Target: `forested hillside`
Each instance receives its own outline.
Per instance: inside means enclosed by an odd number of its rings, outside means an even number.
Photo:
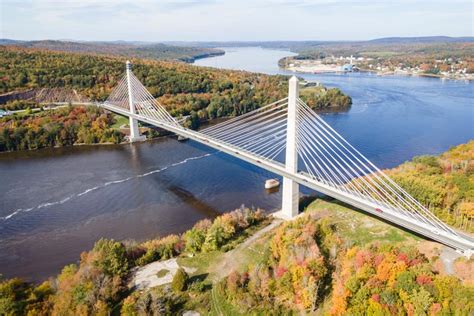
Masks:
[[[448,224],[466,231],[474,233],[474,140],[468,143],[454,147],[439,156],[425,156],[415,157],[412,161],[407,162],[396,168],[389,171],[388,174],[399,184],[420,202],[428,207],[441,219]]]
[[[38,149],[46,147],[54,147],[69,146],[77,144],[120,143],[124,138],[124,134],[112,126],[115,122],[114,116],[96,107],[90,107],[79,106],[62,108],[52,111],[47,111],[21,116],[16,116],[0,119],[0,152],[5,151],[30,150]]]
[[[45,49],[58,51],[102,54],[123,56],[139,58],[146,58],[164,60],[177,60],[187,62],[193,62],[195,59],[225,54],[223,50],[210,48],[179,46],[166,45],[159,43],[141,43],[125,42],[121,41],[117,42],[78,42],[51,40],[29,41],[0,40],[0,45],[17,46],[19,47]]]
[[[0,75],[2,79],[0,83],[0,93],[16,90],[23,90],[31,88],[48,88],[61,87],[75,89],[85,96],[93,100],[104,100],[121,77],[125,70],[125,58],[120,57],[58,52],[45,50],[0,47]],[[238,94],[242,90],[247,93],[250,84],[257,95],[256,101],[266,102],[282,95],[284,88],[279,86],[286,82],[286,77],[278,76],[268,76],[243,72],[227,71],[197,67],[181,63],[138,59],[133,59],[133,70],[136,75],[156,98],[167,94],[192,93],[210,93],[217,94],[231,90]],[[268,87],[272,88],[269,92]]]

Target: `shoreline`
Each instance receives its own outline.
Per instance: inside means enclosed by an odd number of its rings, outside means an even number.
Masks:
[[[361,69],[357,71],[328,70],[320,70],[310,69],[306,70],[300,69],[292,69],[292,67],[287,67],[283,65],[279,65],[280,68],[286,71],[296,74],[313,74],[317,75],[334,74],[339,74],[362,73],[368,73],[373,74],[377,76],[393,76],[414,77],[418,77],[431,78],[443,80],[464,81],[474,82],[474,76],[464,77],[456,77],[433,74],[421,73],[411,73],[403,71],[380,71],[368,69]]]
[[[27,153],[36,152],[42,150],[51,149],[72,148],[76,147],[101,146],[124,145],[133,144],[127,141],[123,141],[119,143],[108,142],[98,143],[92,143],[88,144],[84,143],[76,143],[72,145],[60,146],[43,147],[34,149],[29,149],[9,151],[0,151],[0,156],[3,155],[17,153]],[[234,118],[231,116],[226,116],[208,120],[201,121],[197,131],[203,128],[217,124],[229,119]],[[342,113],[346,113],[350,108],[350,106],[346,108],[334,107],[329,107],[322,110],[313,110],[318,114]],[[179,135],[172,133],[166,133],[163,135],[159,135],[155,137],[151,138],[147,138],[144,140],[136,143],[143,143],[161,139],[168,137],[176,137]],[[121,131],[121,128],[117,128],[117,130]],[[129,130],[126,127],[125,130]]]
[[[441,75],[431,74],[415,73],[411,73],[392,71],[387,72],[370,70],[366,69],[362,69],[358,71],[304,71],[292,70],[285,67],[280,68],[284,70],[296,74],[313,74],[317,75],[336,74],[364,73],[369,73],[374,75],[383,77],[388,76],[392,76],[415,77],[420,77],[438,79],[442,80],[463,81],[467,81],[474,82],[474,76],[466,78],[450,77],[445,76]]]
[[[222,56],[226,54],[225,50],[221,50],[219,51],[201,54],[186,58],[180,59],[178,60],[189,64],[194,64],[194,62],[200,59],[210,58],[215,57]]]

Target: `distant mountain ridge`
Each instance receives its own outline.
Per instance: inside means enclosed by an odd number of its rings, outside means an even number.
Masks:
[[[461,37],[437,36],[428,36],[424,37],[390,37],[375,39],[366,42],[379,43],[428,43],[449,42],[474,42],[474,37],[471,36]]]
[[[368,40],[360,40],[356,41],[348,40],[309,40],[293,41],[289,40],[273,41],[194,41],[190,42],[182,41],[175,41],[163,42],[166,44],[177,46],[206,47],[239,47],[259,46],[267,48],[282,48],[295,49],[314,46],[325,45],[329,45],[354,44],[359,45],[382,44],[409,44],[421,43],[425,44],[434,43],[445,43],[474,42],[474,37],[470,36],[460,37],[438,36],[423,36],[421,37],[387,37]]]

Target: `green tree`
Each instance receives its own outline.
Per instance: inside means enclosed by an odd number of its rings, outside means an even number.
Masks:
[[[186,251],[195,254],[202,250],[201,249],[204,243],[206,237],[205,231],[196,228],[192,228],[191,230],[186,231],[185,235],[184,233],[185,249]]]
[[[21,315],[25,314],[27,303],[27,299],[29,294],[29,290],[28,284],[17,278],[7,280],[0,283],[0,315]]]
[[[171,285],[172,289],[176,292],[180,292],[186,289],[189,277],[185,270],[184,269],[180,267],[176,272],[173,278]]]
[[[433,298],[429,292],[422,287],[420,287],[419,290],[413,289],[413,290],[410,296],[410,300],[413,304],[415,310],[415,314],[418,315],[426,315],[429,308],[433,302]]]
[[[97,255],[94,264],[105,274],[111,276],[117,275],[122,277],[127,273],[129,268],[129,264],[128,260],[126,256],[126,248],[122,243],[102,238],[95,243],[93,250]]]

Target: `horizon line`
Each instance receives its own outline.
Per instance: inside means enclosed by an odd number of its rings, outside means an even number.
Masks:
[[[295,40],[285,39],[273,39],[251,40],[177,40],[166,40],[162,41],[158,40],[130,40],[120,39],[100,40],[78,39],[63,39],[65,38],[57,39],[51,38],[33,39],[0,38],[0,41],[19,41],[26,42],[45,41],[76,42],[88,42],[92,43],[96,42],[127,42],[131,43],[135,42],[148,43],[255,43],[290,42],[324,42],[328,43],[335,42],[367,42],[384,39],[421,39],[438,38],[461,39],[470,39],[474,40],[474,36],[470,35],[462,36],[434,35],[427,35],[425,36],[389,36],[358,40],[338,39],[330,40],[308,39],[299,39]]]

